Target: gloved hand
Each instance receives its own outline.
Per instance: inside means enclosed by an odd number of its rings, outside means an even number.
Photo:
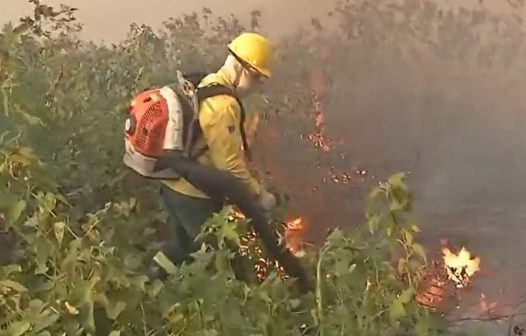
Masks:
[[[263,208],[264,210],[269,211],[276,207],[277,203],[276,197],[271,193],[265,190],[263,190],[260,194],[258,199],[260,204]]]

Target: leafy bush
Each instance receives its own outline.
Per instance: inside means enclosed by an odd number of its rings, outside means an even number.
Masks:
[[[0,282],[2,286],[0,323],[5,327],[4,335],[76,335],[86,333],[101,335],[169,334],[192,335],[352,335],[426,335],[436,332],[439,325],[429,311],[414,302],[425,261],[422,247],[413,241],[413,235],[418,229],[409,217],[410,199],[402,175],[396,175],[373,191],[369,199],[368,231],[360,230],[346,234],[336,229],[320,252],[314,252],[308,265],[313,265],[312,273],[316,280],[316,292],[302,296],[289,284],[272,273],[263,283],[238,281],[233,264],[239,260],[238,250],[227,248],[239,242],[237,222],[228,221],[224,212],[211,219],[202,238],[210,242],[210,231],[217,241],[204,245],[195,255],[195,262],[180,268],[164,283],[158,280],[152,281],[144,274],[146,261],[152,254],[140,251],[131,244],[145,234],[144,227],[135,222],[135,218],[142,216],[136,200],[107,203],[105,207],[78,220],[71,217],[71,206],[42,173],[43,165],[27,147],[3,151],[1,172],[2,184],[2,210],[5,222],[21,239],[19,255],[16,262],[2,268]],[[405,252],[399,263],[399,273],[388,260],[402,241]],[[251,261],[245,256],[243,263],[248,266]]]

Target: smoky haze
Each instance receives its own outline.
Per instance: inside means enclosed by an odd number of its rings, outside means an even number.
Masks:
[[[103,40],[113,42],[125,37],[131,23],[146,24],[158,29],[162,22],[172,16],[176,16],[194,11],[198,12],[205,7],[209,8],[217,15],[226,16],[231,14],[246,18],[252,10],[261,10],[267,14],[264,23],[266,32],[274,36],[278,36],[290,32],[299,27],[308,24],[311,19],[330,10],[337,2],[336,0],[317,1],[291,0],[276,2],[272,2],[260,0],[229,0],[225,2],[219,2],[215,0],[184,1],[178,0],[135,0],[131,1],[117,0],[108,1],[104,0],[51,0],[42,2],[54,6],[64,4],[79,8],[78,19],[85,27],[82,37],[97,41]],[[17,0],[0,0],[0,23],[10,20],[16,20],[20,17],[27,14],[31,7],[27,1]]]
[[[134,0],[130,1],[122,0],[49,0],[41,2],[53,6],[63,4],[79,8],[78,18],[85,28],[81,35],[89,40],[114,42],[124,38],[131,23],[146,24],[156,28],[160,27],[161,23],[171,16],[176,16],[193,11],[199,11],[204,7],[209,8],[218,15],[227,15],[234,14],[246,18],[249,12],[256,9],[261,10],[266,14],[262,23],[264,31],[274,36],[280,36],[294,31],[309,24],[312,18],[321,18],[325,23],[328,21],[324,14],[334,8],[340,1],[336,0],[326,0],[322,1],[306,0],[269,1],[261,0],[230,0],[223,2],[212,0],[196,0],[192,1],[170,0]],[[510,7],[506,0],[443,0],[435,2],[446,8],[475,7],[482,3],[484,7],[495,13],[509,12]],[[0,0],[0,24],[13,20],[17,20],[28,13],[32,8],[27,0]]]
[[[312,186],[305,182],[319,168],[300,154],[300,146],[287,142],[279,145],[284,147],[275,159],[290,170],[293,166],[298,169],[293,197],[309,216],[311,237],[315,239],[323,236],[328,225],[353,226],[363,223],[363,200],[368,187],[398,170],[410,172],[408,183],[414,193],[416,210],[423,232],[421,236],[432,256],[437,256],[441,239],[448,239],[448,244],[457,247],[464,245],[482,257],[483,270],[473,303],[478,302],[480,293],[500,302],[500,308],[513,304],[519,293],[525,293],[526,261],[520,252],[526,238],[526,170],[525,100],[526,82],[523,77],[526,55],[522,7],[505,14],[478,7],[450,12],[430,1],[407,0],[398,6],[387,6],[388,1],[379,0],[363,6],[354,2],[331,17],[343,26],[337,34],[320,33],[325,43],[332,46],[333,58],[323,65],[329,79],[324,100],[328,137],[345,139],[332,156],[326,155],[320,164],[339,168],[362,167],[368,170],[368,182],[356,187],[337,186],[329,183],[320,188],[317,196],[305,191]],[[295,173],[290,173],[283,183],[289,185],[293,183]]]
[[[525,101],[526,83],[524,79],[525,50],[521,11],[517,11],[514,17],[492,17],[491,12],[480,8],[453,13],[441,10],[430,1],[405,1],[403,6],[387,8],[378,3],[365,7],[351,6],[345,10],[344,19],[352,41],[343,43],[345,51],[336,52],[335,60],[328,67],[332,82],[326,101],[328,132],[346,137],[346,154],[353,163],[368,168],[371,174],[383,177],[397,171],[410,171],[409,184],[415,195],[415,204],[427,246],[438,248],[440,238],[447,238],[454,246],[465,245],[482,256],[484,274],[500,281],[483,283],[485,293],[497,292],[509,284],[520,284],[523,293],[526,261],[519,252],[526,240],[526,169]],[[355,200],[347,200],[350,218],[358,218],[362,211]]]

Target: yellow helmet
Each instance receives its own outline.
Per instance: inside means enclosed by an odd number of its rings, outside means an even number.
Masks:
[[[231,43],[227,46],[231,53],[239,59],[253,68],[264,76],[269,78],[271,75],[271,47],[269,41],[261,35],[256,33],[243,33],[230,42]]]

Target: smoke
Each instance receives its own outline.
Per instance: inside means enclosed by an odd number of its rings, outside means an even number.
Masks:
[[[92,0],[88,1],[76,0],[47,0],[41,2],[56,7],[63,4],[79,8],[78,18],[85,28],[81,35],[85,39],[97,41],[115,42],[124,39],[131,23],[146,24],[156,30],[161,27],[162,22],[173,16],[177,16],[193,12],[201,12],[204,7],[211,9],[216,16],[226,17],[232,14],[242,19],[243,23],[249,23],[249,13],[254,10],[260,10],[266,14],[262,24],[264,31],[273,37],[287,34],[309,23],[312,18],[326,12],[336,4],[336,0],[315,1],[295,0],[290,0],[279,2],[272,2],[261,0],[229,0],[227,4],[213,0],[186,1],[158,0],[153,4],[148,0],[135,0],[131,1],[121,0]],[[17,20],[30,12],[31,4],[26,0],[13,1],[9,0],[0,0],[0,25],[10,20]],[[293,13],[297,14],[300,10],[302,15],[289,15]]]
[[[402,170],[412,172],[410,182],[414,188],[421,212],[451,213],[463,205],[510,206],[519,203],[522,195],[523,166],[526,156],[523,146],[525,136],[520,126],[524,119],[522,94],[526,83],[518,74],[524,69],[524,33],[520,24],[503,17],[493,16],[481,9],[457,13],[444,12],[437,7],[422,1],[406,1],[399,7],[385,8],[386,1],[378,1],[376,5],[361,6],[352,4],[341,10],[341,18],[348,24],[342,31],[357,34],[349,40],[340,40],[332,46],[337,56],[324,66],[331,82],[325,102],[329,134],[345,137],[345,152],[351,160],[379,176]]]
[[[365,38],[351,40],[346,49],[331,66],[332,86],[327,108],[328,122],[336,133],[344,135],[349,143],[347,154],[381,176],[400,170],[410,170],[419,210],[423,213],[448,214],[457,213],[459,208],[470,206],[484,207],[489,210],[498,207],[518,207],[524,195],[523,189],[525,154],[523,145],[525,138],[520,126],[524,120],[522,95],[526,82],[517,75],[524,67],[524,47],[522,26],[504,18],[493,17],[482,10],[466,11],[460,14],[444,13],[437,8],[419,1],[406,1],[406,7],[400,7],[389,14],[380,6],[360,12],[352,5],[347,10],[347,19],[352,22],[354,31],[363,27],[358,22],[366,22],[371,28]],[[417,23],[412,27],[411,21],[397,21],[393,18],[404,15]]]
[[[523,224],[526,214],[525,197],[526,134],[522,127],[526,123],[525,104],[526,81],[522,75],[525,69],[525,33],[520,15],[494,14],[482,8],[457,11],[443,10],[429,1],[407,0],[396,5],[381,0],[367,3],[348,2],[334,13],[333,22],[339,29],[338,33],[322,32],[313,41],[323,40],[333,51],[333,59],[310,64],[323,67],[330,81],[323,101],[328,135],[333,138],[343,138],[344,142],[328,154],[312,154],[312,150],[290,135],[282,142],[274,160],[287,170],[278,180],[290,189],[297,208],[307,216],[312,239],[319,240],[328,226],[354,226],[363,224],[363,201],[371,185],[398,171],[410,172],[408,183],[415,196],[415,207],[423,233],[422,238],[432,251],[444,237],[453,245],[466,244],[482,257],[483,274],[498,275],[499,286],[494,282],[487,284],[487,293],[501,289],[501,285],[520,275],[518,270],[526,267],[517,250],[524,242],[526,231]],[[334,166],[344,171],[358,166],[368,170],[367,181],[354,187],[319,181],[320,168],[326,170]],[[288,130],[293,123],[284,123],[283,128]],[[318,45],[318,55],[323,47]]]

